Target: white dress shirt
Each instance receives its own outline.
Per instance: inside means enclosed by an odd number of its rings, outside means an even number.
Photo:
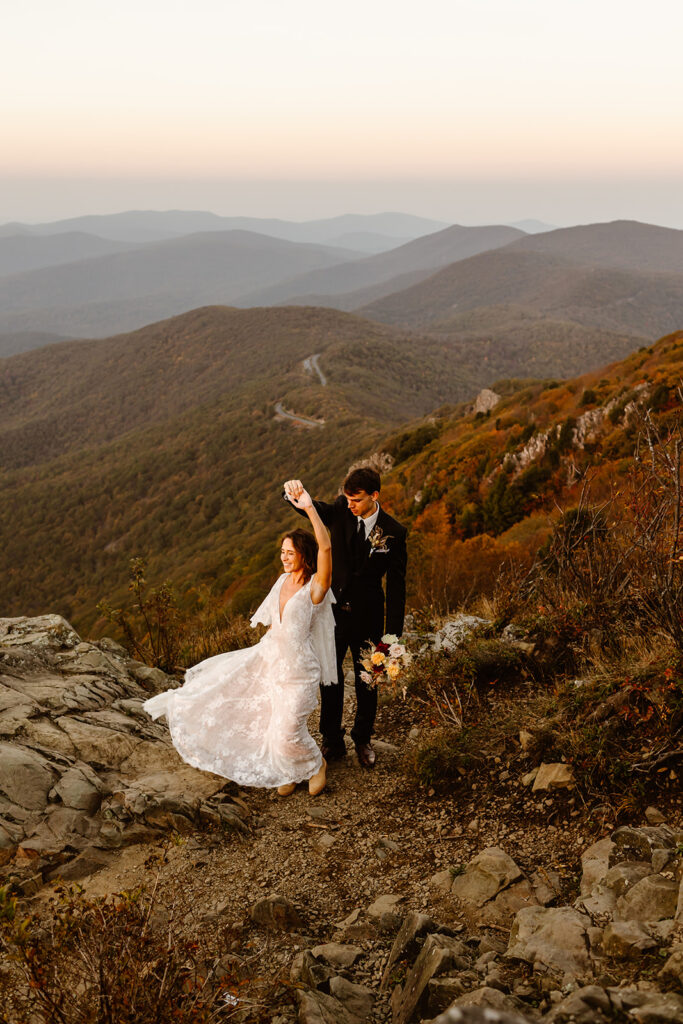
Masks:
[[[365,532],[365,538],[367,538],[376,524],[378,516],[380,510],[380,506],[378,502],[376,502],[376,507],[374,512],[369,516],[367,518],[357,517],[359,523],[363,525]],[[356,529],[361,529],[358,525]]]

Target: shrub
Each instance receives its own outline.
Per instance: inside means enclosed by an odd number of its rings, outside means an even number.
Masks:
[[[139,893],[124,893],[102,899],[89,899],[79,890],[62,889],[40,922],[32,918],[21,919],[6,892],[0,903],[5,912],[0,915],[0,951],[10,967],[0,975],[0,1000],[7,1014],[2,1020],[32,1021],[36,1024],[207,1024],[218,1019],[216,1010],[225,1005],[225,995],[239,983],[222,968],[220,981],[216,975],[217,962],[210,966],[200,958],[197,944],[181,939],[167,924],[162,930],[154,927],[155,901]]]
[[[496,538],[483,534],[461,540],[453,540],[443,510],[425,511],[425,519],[429,526],[429,532],[413,530],[409,537],[409,556],[410,564],[419,566],[419,571],[408,575],[409,596],[414,607],[427,607],[439,614],[446,614],[469,603],[477,596],[490,593],[502,562],[506,559],[530,563],[531,559],[517,542],[502,543]]]
[[[420,452],[439,435],[439,426],[433,423],[422,425],[411,431],[400,434],[386,446],[388,450],[397,464]]]
[[[641,411],[630,477],[626,489],[598,503],[591,499],[591,481],[586,477],[577,506],[561,511],[548,540],[523,584],[524,596],[519,596],[538,635],[548,638],[563,655],[565,668],[578,667],[590,638],[599,632],[604,646],[618,647],[626,630],[646,630],[666,636],[683,653],[683,481],[681,473],[683,454],[683,435],[679,424],[665,433],[655,425],[648,410]]]
[[[660,383],[655,389],[648,401],[648,406],[651,411],[659,411],[666,408],[670,398],[671,390],[665,383]]]
[[[179,609],[170,583],[165,580],[158,589],[148,590],[146,578],[146,564],[144,559],[137,557],[131,560],[129,570],[129,589],[134,595],[133,609],[111,608],[106,601],[101,601],[97,607],[98,613],[111,622],[116,624],[122,632],[129,650],[134,657],[167,672],[177,671],[181,641],[179,625]]]
[[[174,592],[168,580],[157,589],[147,587],[145,560],[139,557],[130,560],[130,589],[135,597],[132,606],[127,608],[112,608],[105,600],[99,603],[98,612],[118,628],[131,655],[146,663],[170,673],[174,673],[213,655],[250,646],[258,640],[259,632],[251,628],[248,618],[238,614],[228,615],[215,605],[206,592],[196,595],[191,610],[181,611]],[[248,601],[251,608],[257,602],[252,595]]]
[[[420,785],[426,788],[452,788],[464,779],[468,772],[480,765],[481,761],[476,752],[478,745],[475,732],[469,730],[461,731],[444,727],[432,731],[416,748],[413,754],[413,770]]]

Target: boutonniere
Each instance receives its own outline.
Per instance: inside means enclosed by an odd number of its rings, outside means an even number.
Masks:
[[[375,525],[368,536],[368,540],[371,547],[370,555],[377,553],[388,553],[389,550],[387,546],[388,540],[393,539],[390,535],[385,535],[379,526]]]

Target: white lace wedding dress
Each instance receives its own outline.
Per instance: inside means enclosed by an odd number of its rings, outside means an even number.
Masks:
[[[281,587],[288,574],[282,574],[250,621],[253,627],[259,622],[271,628],[254,647],[216,655],[187,670],[183,686],[164,692],[146,701],[142,707],[153,719],[166,715],[174,745],[186,763],[225,777],[245,786],[274,787],[307,780],[321,768],[322,754],[307,729],[307,718],[318,704],[318,685],[337,682],[334,637],[333,596],[330,590],[319,605],[312,604],[309,581],[289,599],[280,618],[279,600]]]

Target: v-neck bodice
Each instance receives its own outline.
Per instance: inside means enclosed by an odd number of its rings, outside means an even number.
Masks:
[[[285,610],[296,597],[307,588],[310,590],[311,579],[310,579],[305,583],[287,599],[283,607],[281,603],[281,592],[284,586],[285,579],[290,575],[285,573],[282,578],[282,582],[277,593],[277,601],[278,619],[281,626],[282,624]]]

